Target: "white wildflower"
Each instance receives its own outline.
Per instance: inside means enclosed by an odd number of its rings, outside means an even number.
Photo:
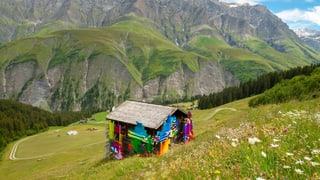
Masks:
[[[311,153],[314,154],[320,154],[320,149],[314,149],[314,151],[313,149]],[[320,139],[319,138],[319,140],[320,140]]]
[[[295,169],[295,172],[298,174],[303,174],[305,172],[300,169]]]
[[[262,150],[261,155],[266,158],[267,156],[267,154],[263,151]]]
[[[307,114],[308,112],[304,110],[301,110],[300,113],[303,114]]]
[[[320,165],[320,163],[316,162],[311,162],[313,161],[310,162],[312,166],[316,166]]]
[[[230,144],[234,147],[237,147],[239,145],[235,142],[233,142]]]
[[[250,144],[255,144],[257,142],[261,142],[261,140],[255,137],[251,138],[248,138],[249,145]]]
[[[303,165],[304,163],[304,161],[300,160],[299,160],[294,163],[297,164]]]
[[[266,180],[264,178],[258,177],[257,176],[256,180]]]
[[[280,146],[277,144],[271,144],[271,147],[275,148]]]
[[[218,135],[216,135],[214,136],[218,139],[222,138]]]
[[[282,167],[285,169],[290,169],[292,167],[285,165]]]
[[[286,152],[286,155],[289,156],[293,156],[295,154],[288,152]]]
[[[280,140],[274,138],[273,141],[274,142],[279,142]]]
[[[240,141],[236,138],[233,138],[232,141],[234,142],[238,142]]]
[[[305,156],[304,159],[308,161],[311,161],[313,159],[307,156]]]

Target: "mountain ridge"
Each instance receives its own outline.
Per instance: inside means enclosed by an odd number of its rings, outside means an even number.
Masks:
[[[295,32],[299,38],[300,38],[307,44],[319,51],[320,51],[320,32],[315,30],[303,29],[296,29]]]
[[[8,51],[15,52],[18,51],[24,55],[16,56],[14,52],[11,57],[2,57],[0,60],[8,59],[7,63],[1,63],[2,69],[2,81],[1,94],[14,98],[29,104],[49,104],[47,108],[56,110],[69,109],[86,109],[96,103],[98,109],[104,106],[111,108],[115,102],[120,102],[129,97],[136,99],[143,98],[150,101],[156,97],[163,99],[181,98],[185,95],[191,96],[221,90],[227,86],[239,83],[230,73],[224,72],[222,66],[215,62],[195,54],[182,51],[171,42],[155,36],[144,28],[140,28],[141,36],[138,23],[128,22],[121,22],[113,26],[99,29],[87,29],[67,31],[61,31],[35,38],[23,39],[13,43],[9,43],[0,49],[0,53],[9,55]],[[136,57],[132,51],[148,51],[150,57]],[[140,41],[141,38],[147,41],[151,38],[153,40],[150,45]],[[132,31],[124,30],[121,26],[132,26]],[[99,37],[100,39],[91,38],[92,36]],[[92,102],[95,98],[100,100]],[[151,45],[157,42],[157,46]],[[30,46],[22,46],[26,43]],[[185,90],[190,92],[186,95]],[[166,57],[171,57],[169,61]],[[176,83],[177,79],[181,83]],[[152,61],[148,62],[151,57]],[[4,82],[11,82],[10,84]]]
[[[4,18],[0,18],[0,32],[8,32],[1,38],[30,36],[7,43],[1,46],[0,50],[1,90],[2,98],[10,98],[38,106],[42,105],[53,110],[78,110],[92,108],[101,108],[108,109],[126,99],[130,98],[149,101],[162,102],[188,98],[197,95],[221,91],[224,87],[233,86],[268,72],[286,69],[320,62],[320,53],[303,43],[288,26],[264,7],[259,5],[251,6],[246,5],[236,6],[212,0],[203,0],[199,1],[187,0],[170,1],[166,0],[152,1],[133,0],[123,1],[97,0],[85,1],[79,0],[71,1],[61,0],[51,1],[47,0],[35,1],[18,0],[14,1],[3,0],[0,5],[1,12]],[[13,22],[22,22],[19,26]],[[26,76],[18,72],[25,71]],[[13,9],[18,13],[12,14]]]

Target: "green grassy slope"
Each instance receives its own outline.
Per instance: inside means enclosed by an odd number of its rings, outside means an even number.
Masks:
[[[264,42],[261,40],[255,38],[251,38],[250,40],[244,43],[251,51],[259,55],[272,62],[275,62],[281,66],[275,67],[275,68],[300,66],[304,64],[305,63],[312,63],[313,59],[311,58],[318,59],[320,58],[319,53],[314,50],[313,50],[306,46],[302,46],[302,45],[289,39],[284,39],[274,45],[280,51],[277,51],[268,44]]]
[[[319,62],[320,58],[320,54],[309,47],[300,44],[291,40],[284,40],[280,42],[276,46],[284,51],[278,51],[268,44],[261,40],[255,37],[249,37],[244,40],[238,40],[237,45],[238,47],[232,47],[220,38],[216,37],[200,35],[195,35],[191,41],[190,45],[192,51],[214,60],[219,61],[223,64],[226,69],[234,73],[240,80],[245,81],[269,72],[288,69],[293,67],[306,65]],[[210,31],[214,32],[216,31],[212,30]]]
[[[91,120],[86,124],[81,124],[75,123],[67,127],[62,128],[60,127],[51,127],[49,131],[25,138],[17,141],[9,145],[3,159],[0,163],[0,179],[42,179],[63,177],[74,171],[76,171],[88,163],[93,161],[97,161],[103,157],[105,152],[104,146],[105,140],[105,129],[106,125],[105,118],[106,112],[94,114],[95,121]],[[10,154],[14,144],[18,144],[15,156],[18,159],[14,161],[9,160]],[[67,132],[72,130],[77,131],[79,135],[69,136],[68,137]]]
[[[152,28],[135,21],[123,21],[108,27],[89,29],[60,31],[49,34],[39,34],[32,37],[9,43],[0,49],[0,54],[3,54],[0,59],[0,67],[12,63],[19,63],[27,61],[37,61],[43,70],[49,69],[69,61],[83,61],[88,58],[93,59],[100,55],[111,57],[116,59],[126,66],[132,75],[139,84],[155,77],[162,76],[166,77],[174,71],[182,64],[185,64],[193,73],[199,69],[196,59],[200,55],[184,51],[179,48],[160,34],[159,32]],[[208,59],[203,57],[201,59]]]
[[[248,99],[222,106],[228,108],[237,108],[235,112],[226,110],[222,110],[210,119],[205,120],[215,109],[204,111],[194,111],[195,131],[197,134],[194,141],[186,145],[175,145],[171,147],[171,151],[163,156],[147,158],[135,157],[129,158],[122,161],[115,161],[102,163],[98,167],[86,166],[87,170],[82,173],[74,173],[67,177],[78,179],[91,177],[98,179],[103,178],[112,179],[116,178],[129,179],[133,177],[141,179],[156,179],[160,178],[167,179],[214,179],[219,177],[219,179],[232,179],[235,177],[242,179],[250,178],[255,179],[259,177],[267,179],[282,179],[319,178],[319,150],[318,131],[320,127],[315,117],[320,106],[319,99],[302,103],[294,101],[287,104],[271,105],[250,109],[246,106]],[[253,138],[256,137],[262,141],[254,144],[249,143],[248,138]],[[303,164],[299,164],[303,160]]]
[[[55,153],[41,158],[19,161],[8,160],[9,152],[12,146],[8,147],[6,155],[0,165],[0,178],[13,179],[34,178],[101,179],[131,179],[132,177],[142,179],[156,179],[161,178],[168,179],[194,179],[198,178],[211,179],[228,179],[236,177],[243,179],[248,178],[255,179],[259,177],[267,179],[286,178],[292,179],[319,178],[320,145],[318,133],[319,129],[319,113],[320,103],[319,99],[304,102],[292,101],[282,104],[261,106],[257,108],[249,108],[247,105],[250,98],[227,104],[217,108],[206,110],[193,110],[195,134],[195,140],[186,145],[172,145],[169,152],[161,156],[155,156],[148,158],[143,158],[136,156],[119,161],[102,161],[105,150],[104,145],[104,125],[77,125],[58,130],[54,129],[47,132],[23,141],[17,152],[17,157],[25,157],[38,154]],[[74,136],[64,135],[67,130],[78,130],[80,135]],[[251,145],[247,138],[259,138],[261,141]],[[87,127],[97,127],[99,131],[87,131]],[[39,149],[32,151],[32,146],[38,142]],[[230,110],[221,108],[233,108],[237,111]],[[30,167],[36,167],[37,170],[30,170]],[[211,115],[220,108],[214,116]],[[49,147],[56,147],[55,150]],[[51,142],[55,142],[54,146]]]
[[[289,80],[285,80],[281,82],[272,88],[266,91],[262,94],[252,99],[249,103],[249,105],[253,107],[256,106],[263,104],[278,103],[286,102],[292,99],[302,100],[316,98],[320,96],[320,68],[318,68],[314,70],[310,76],[300,75],[301,76],[296,76],[293,78]]]
[[[186,68],[193,73],[199,71],[199,65],[206,61],[221,63],[225,70],[232,72],[240,81],[246,81],[268,72],[287,69],[294,66],[307,65],[320,61],[320,54],[307,46],[288,40],[283,40],[272,46],[255,37],[236,38],[232,37],[235,45],[231,46],[223,39],[220,31],[208,26],[194,27],[188,37],[187,43],[181,48],[161,34],[154,23],[147,19],[130,14],[113,21],[109,26],[76,30],[64,30],[51,33],[41,32],[31,37],[11,42],[0,47],[0,69],[6,72],[10,72],[10,65],[17,63],[29,62],[32,66],[43,70],[29,78],[28,82],[34,82],[40,80],[54,79],[50,99],[45,99],[50,109],[73,110],[77,105],[86,110],[92,107],[98,109],[110,109],[114,102],[120,102],[132,95],[133,91],[141,87],[150,80],[156,78],[164,79],[174,72]],[[32,84],[24,82],[23,88],[17,89],[5,95],[14,99],[20,99]],[[115,71],[122,71],[121,83],[114,77]],[[177,92],[168,92],[171,100],[177,97]],[[115,88],[121,93],[121,97],[114,93]],[[274,50],[274,46],[283,51]],[[186,97],[190,96],[187,91]],[[97,99],[96,103],[92,99]]]
[[[173,43],[160,34],[148,21],[144,21],[136,17],[127,17],[127,19],[109,26],[98,28],[92,28],[77,30],[67,30],[46,34],[38,34],[34,36],[9,43],[0,48],[0,65],[1,70],[15,63],[31,62],[42,69],[41,74],[36,77],[31,77],[31,80],[49,76],[60,82],[52,88],[52,96],[48,101],[53,102],[57,102],[57,98],[61,100],[61,109],[66,110],[72,110],[75,104],[81,102],[81,109],[98,108],[105,108],[113,104],[116,98],[121,101],[130,94],[130,90],[136,89],[143,86],[148,80],[159,77],[165,78],[179,69],[186,68],[193,72],[199,71],[199,64],[204,61],[209,61],[210,59],[195,53],[182,50]],[[117,91],[122,92],[121,97],[110,97],[115,95],[111,87],[113,82],[117,84]],[[119,79],[114,78],[115,71],[122,71],[121,83],[117,83]],[[22,92],[13,92],[10,97],[17,99]],[[47,73],[58,70],[59,73],[55,73],[56,76]],[[94,97],[100,100],[98,102],[93,102]],[[31,85],[26,83],[25,90]],[[88,80],[84,85],[84,79]],[[55,105],[48,103],[51,107]],[[89,79],[85,78],[86,74]],[[56,109],[56,107],[49,108]]]
[[[320,61],[320,54],[311,48],[288,39],[277,42],[277,44],[270,45],[255,37],[250,37],[242,38],[234,36],[235,46],[231,46],[224,41],[218,30],[208,26],[194,28],[191,32],[187,48],[181,49],[165,37],[156,29],[157,25],[145,18],[139,17],[133,14],[129,14],[109,23],[110,26],[77,30],[66,30],[49,33],[46,29],[29,38],[15,41],[7,44],[0,48],[0,68],[9,63],[33,60],[37,61],[43,69],[52,68],[67,61],[83,61],[88,58],[93,59],[100,55],[115,58],[125,65],[138,83],[141,84],[145,81],[160,76],[167,76],[182,64],[186,65],[190,70],[194,72],[198,70],[197,58],[220,62],[224,65],[226,69],[234,73],[240,80],[245,81],[267,72],[286,69],[297,66],[306,65]],[[282,50],[278,51],[272,47]]]

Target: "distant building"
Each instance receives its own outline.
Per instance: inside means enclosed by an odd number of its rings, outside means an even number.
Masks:
[[[189,140],[193,138],[193,126],[191,118],[188,118],[188,114],[182,110],[178,108],[133,101],[126,101],[105,117],[109,122],[108,131],[106,135],[108,140],[106,144],[107,150],[108,152],[112,152],[117,159],[121,159],[134,154],[139,154],[143,156],[149,156],[153,154],[160,155],[168,151],[170,143],[177,143],[181,142],[188,143]]]
[[[87,123],[88,120],[86,119],[81,119],[80,121],[79,119],[79,124],[83,124]]]

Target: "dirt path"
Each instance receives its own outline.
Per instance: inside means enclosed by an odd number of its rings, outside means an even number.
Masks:
[[[17,150],[21,142],[22,143],[24,141],[25,141],[31,138],[32,137],[28,137],[26,138],[25,138],[21,140],[20,140],[14,144],[11,150],[9,157],[10,160],[27,160],[40,158],[45,157],[51,155],[55,154],[53,153],[43,155],[30,157],[22,158],[17,158],[16,155]]]
[[[236,109],[232,108],[219,108],[215,110],[204,120],[207,120],[211,119],[214,115],[220,111],[224,110],[237,111]]]
[[[20,140],[14,144],[11,150],[9,157],[10,160],[26,160],[37,159],[41,159],[41,158],[55,154],[57,153],[51,153],[43,155],[29,157],[21,158],[16,157],[16,153],[18,148],[19,148],[20,143],[21,143],[33,137],[36,137],[34,136],[30,137],[27,137],[21,140]],[[105,142],[105,140],[103,141],[96,142],[89,144],[88,144],[82,147],[85,147],[93,145],[100,143]]]

